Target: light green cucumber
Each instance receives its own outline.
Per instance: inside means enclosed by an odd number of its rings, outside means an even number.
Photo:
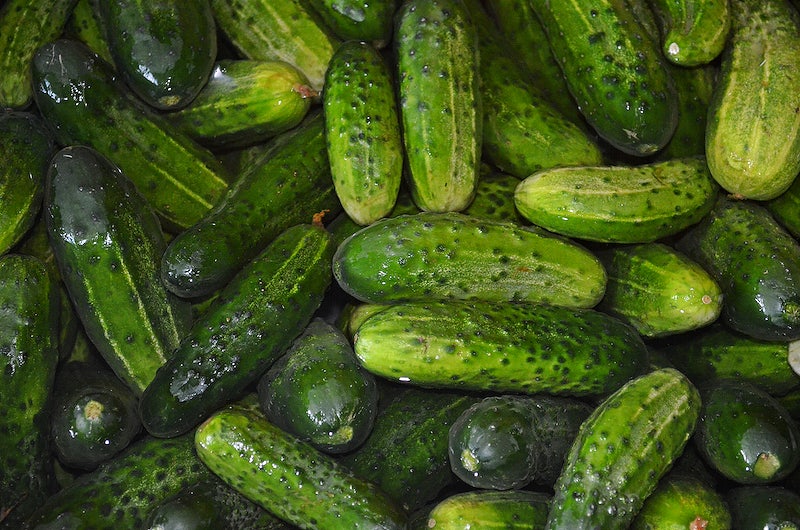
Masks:
[[[97,0],[77,0],[68,20],[64,32],[65,36],[81,41],[102,58],[110,64],[114,62],[109,49],[107,41],[99,22],[96,6]]]
[[[690,67],[708,64],[721,54],[726,44],[731,22],[729,0],[648,0],[649,4],[660,19],[662,51],[667,59],[678,66]]]
[[[462,530],[472,528],[490,530],[530,530],[542,527],[545,523],[551,495],[545,493],[522,490],[497,491],[481,490],[472,490],[451,495],[437,503],[428,514],[427,527],[439,530]]]
[[[704,529],[731,530],[731,514],[723,495],[695,476],[681,476],[670,473],[660,481],[653,492],[647,499],[631,525],[631,530],[699,530]]]

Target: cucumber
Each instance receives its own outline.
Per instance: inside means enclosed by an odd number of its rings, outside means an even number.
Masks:
[[[509,174],[493,169],[484,168],[479,179],[475,196],[472,202],[462,213],[468,216],[498,221],[513,222],[522,225],[530,224],[518,212],[513,200],[515,190],[520,180]]]
[[[130,0],[116,2],[98,1],[96,11],[117,71],[130,88],[147,104],[160,110],[171,110],[183,107],[195,98],[211,74],[217,53],[216,28],[209,0],[183,0],[179,3],[162,0]]]
[[[0,108],[25,109],[32,103],[34,90],[31,80],[30,63],[38,48],[55,39],[62,33],[76,0],[6,0],[0,7],[0,35],[4,36],[0,44],[0,70],[3,74],[0,78]]]
[[[683,67],[693,67],[710,63],[720,55],[725,47],[731,26],[731,9],[728,0],[681,0],[677,1],[661,0],[647,0],[659,19],[661,30],[662,53],[670,62]]]
[[[352,235],[339,246],[333,259],[333,273],[340,286],[348,293],[361,301],[375,303],[437,299],[441,300],[472,299],[479,300],[540,302],[569,307],[592,307],[601,299],[605,288],[606,274],[597,257],[584,248],[570,241],[539,230],[530,230],[511,222],[502,222],[472,217],[457,212],[441,213],[424,212],[416,215],[404,215],[379,221]]]
[[[407,178],[414,201],[421,210],[438,212],[459,211],[467,207],[473,198],[479,173],[482,139],[482,112],[479,82],[478,40],[476,31],[463,4],[457,0],[408,0],[402,4],[396,15],[394,49],[397,72],[397,86],[404,147],[407,161]]]
[[[346,239],[363,228],[363,226],[355,222],[346,212],[343,211],[335,217],[326,227],[331,234],[335,242],[337,247]],[[416,214],[421,212],[412,201],[409,192],[408,194],[402,185],[394,206],[387,217],[394,217],[405,214]]]
[[[645,243],[600,250],[596,253],[607,271],[608,281],[605,295],[596,308],[628,322],[645,337],[657,337],[680,333],[703,327],[715,321],[721,313],[723,302],[722,292],[717,282],[698,264],[669,246],[661,243]]]
[[[302,224],[287,229],[240,271],[199,318],[145,390],[140,401],[140,414],[145,427],[152,435],[170,437],[189,431],[216,410],[237,398],[249,384],[256,382],[276,359],[288,350],[292,342],[307,326],[331,281],[330,262],[333,252],[330,237],[324,229],[316,225]]]
[[[216,62],[207,82],[192,101],[185,107],[167,115],[173,125],[200,143],[218,149],[238,148],[263,142],[299,125],[310,109],[312,100],[317,93],[308,86],[308,80],[297,68],[283,61],[271,60],[260,61],[248,60],[220,59]]]
[[[610,530],[628,528],[657,483],[680,454],[693,432],[699,416],[701,404],[697,389],[677,370],[666,368],[647,373],[630,381],[600,403],[581,427],[558,478],[545,529],[565,528],[576,529],[601,528]]]
[[[546,31],[550,45],[565,77],[569,90],[587,121],[604,140],[624,153],[636,156],[647,156],[655,153],[666,145],[674,133],[678,116],[677,94],[657,41],[652,38],[643,24],[625,2],[617,0],[558,2],[546,0],[532,0],[531,6]]]
[[[227,38],[243,58],[259,60],[281,60],[293,65],[305,74],[314,90],[321,91],[324,83],[325,73],[329,62],[340,41],[322,22],[319,17],[306,2],[299,0],[289,0],[277,2],[270,0],[210,0],[217,27]]]
[[[765,207],[772,215],[775,220],[779,222],[788,232],[796,238],[800,238],[800,180],[796,179],[791,186],[783,193],[773,199],[758,203]]]
[[[764,2],[759,0],[731,0],[731,31],[730,40],[722,57],[721,72],[710,103],[706,135],[706,154],[711,172],[721,187],[737,197],[758,200],[767,200],[777,197],[789,187],[800,170],[800,93],[796,89],[796,80],[800,73],[800,16],[788,0]]]
[[[575,399],[541,395],[529,396],[501,395],[487,397],[465,410],[452,425],[449,432],[449,457],[451,469],[460,479],[474,488],[502,490],[518,489],[533,483],[539,486],[552,487],[560,472],[566,455],[583,421],[589,416],[593,407]]]
[[[389,67],[377,50],[369,44],[358,41],[347,41],[338,48],[331,59],[326,75],[323,99],[326,142],[331,173],[336,192],[345,211],[358,224],[367,225],[389,214],[396,202],[402,178],[403,164],[403,152],[399,118],[393,82]]]
[[[743,380],[726,379],[711,381],[700,387],[703,404],[694,440],[696,446],[708,465],[729,479],[740,484],[772,484],[788,476],[800,462],[800,428],[781,404],[764,391]]]
[[[122,172],[96,151],[87,146],[71,146],[62,149],[53,156],[49,169],[45,200],[45,213],[50,240],[66,289],[89,338],[112,369],[138,397],[176,347],[189,326],[191,315],[190,305],[170,294],[159,281],[158,261],[166,245],[158,220],[152,210]]]
[[[795,491],[779,486],[738,486],[727,491],[726,498],[731,509],[734,528],[747,529],[763,529],[796,530],[800,527],[800,495]]]
[[[420,386],[497,392],[546,393],[573,396],[600,396],[614,391],[645,368],[647,363],[646,347],[635,330],[618,319],[590,309],[571,309],[545,305],[483,302],[433,301],[397,304],[375,314],[361,324],[354,337],[354,349],[362,365],[368,370],[387,379]]]
[[[164,440],[147,436],[135,442],[121,454],[92,471],[78,477],[70,484],[46,500],[28,519],[24,528],[39,530],[58,528],[68,528],[72,530],[95,530],[129,528],[142,528],[150,512],[162,501],[170,497],[187,486],[211,478],[211,472],[197,457],[191,436],[185,436]]]
[[[711,212],[697,225],[691,228],[676,244],[678,250],[686,254],[711,274],[721,287],[724,299],[722,318],[731,328],[755,339],[774,341],[790,341],[800,338],[800,244],[774,220],[766,209],[754,202],[731,200],[721,195]]]
[[[342,209],[335,195],[326,149],[322,116],[319,112],[311,114],[304,123],[275,139],[270,148],[248,166],[218,204],[199,221],[173,238],[160,261],[162,280],[169,290],[184,298],[195,298],[209,295],[223,287],[251,260],[283,231],[296,224],[311,222],[313,215],[324,210],[327,215],[334,215]]]
[[[40,117],[32,112],[22,111],[5,111],[0,114],[0,155],[3,161],[0,171],[0,254],[4,254],[22,240],[25,235],[33,226],[41,209],[46,174],[49,161],[55,150],[54,141],[51,134]]]
[[[377,408],[378,392],[374,377],[359,366],[350,343],[341,331],[316,317],[281,358],[262,376],[258,384],[259,401],[269,421],[326,453],[345,453],[360,445],[371,432]]]
[[[97,0],[77,0],[67,22],[63,35],[68,38],[81,41],[104,60],[109,63],[113,63],[113,58],[109,49],[105,35],[100,25],[97,4]]]
[[[434,528],[438,530],[466,530],[470,528],[516,530],[533,530],[544,526],[551,495],[545,493],[523,490],[501,491],[488,491],[476,490],[451,495],[437,503],[431,510],[427,519],[427,528]]]
[[[0,415],[0,443],[4,449],[2,459],[0,478],[0,528],[18,528],[23,520],[51,494],[54,487],[49,427],[55,371],[58,362],[57,339],[55,334],[58,315],[58,292],[43,263],[37,258],[19,254],[7,254],[0,257],[0,348],[2,364],[0,391],[0,401],[3,405]]]
[[[368,2],[357,0],[309,0],[308,2],[319,15],[323,23],[328,27],[343,41],[352,40],[367,42],[379,49],[387,45],[391,39],[393,28],[393,17],[398,5],[398,0],[376,0]]]
[[[659,481],[654,491],[647,498],[631,525],[631,530],[652,530],[656,529],[669,530],[697,530],[707,528],[731,530],[731,514],[723,495],[696,477],[675,475],[671,473]]]
[[[121,168],[171,230],[186,228],[199,220],[221,197],[227,187],[227,181],[221,176],[226,172],[213,155],[170,126],[166,120],[148,109],[127,92],[109,65],[79,41],[60,39],[39,48],[32,62],[35,102],[45,120],[55,131],[56,140],[63,145],[86,145],[95,149]]]
[[[405,524],[405,514],[376,486],[354,475],[330,457],[288,434],[267,421],[265,417],[251,408],[230,407],[216,412],[199,426],[195,433],[195,443],[200,459],[218,476],[239,492],[277,516],[301,528],[402,529]]]
[[[718,189],[702,156],[655,162],[634,166],[613,165],[607,166],[554,168],[537,172],[520,182],[514,196],[515,203],[522,216],[535,224],[553,232],[578,239],[608,243],[647,243],[676,234],[701,220],[713,207]]]

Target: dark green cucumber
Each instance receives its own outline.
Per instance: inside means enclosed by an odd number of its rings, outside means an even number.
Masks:
[[[53,481],[49,425],[55,372],[58,359],[56,328],[58,313],[58,291],[45,266],[38,258],[17,254],[6,254],[0,258],[0,358],[2,364],[0,374],[0,445],[3,449],[0,465],[0,528],[19,528],[21,522],[52,493]]]
[[[367,225],[389,214],[396,202],[402,178],[403,164],[403,150],[395,91],[388,65],[376,49],[367,43],[356,41],[347,41],[340,46],[332,57],[326,74],[323,98],[326,141],[334,187],[345,211],[358,224]]]
[[[633,379],[602,402],[582,425],[569,453],[558,481],[545,528],[549,530],[567,528],[575,530],[600,528],[607,530],[628,528],[657,483],[680,454],[693,432],[700,412],[700,397],[696,388],[677,370],[666,368],[653,371]]]
[[[741,484],[767,484],[774,483],[789,475],[800,462],[800,428],[781,404],[764,391],[743,380],[726,379],[711,381],[700,387],[703,404],[694,439],[695,444],[709,466],[729,479]]]
[[[462,213],[474,217],[498,221],[513,222],[524,225],[529,223],[519,214],[514,203],[514,191],[519,183],[519,179],[507,173],[492,169],[483,168],[478,183],[475,196],[472,202]]]
[[[718,189],[703,157],[690,157],[632,166],[614,165],[607,166],[554,168],[537,172],[522,181],[516,189],[514,200],[518,210],[529,221],[548,230],[573,238],[610,243],[645,243],[676,234],[701,220],[712,208]]]
[[[472,200],[479,173],[482,139],[482,112],[479,82],[477,33],[464,6],[457,0],[409,0],[402,4],[396,16],[394,45],[398,78],[397,85],[408,180],[414,201],[421,210],[441,212],[464,210]]]
[[[177,235],[170,243],[161,260],[161,277],[167,288],[180,296],[190,298],[208,295],[221,288],[248,262],[260,252],[284,230],[299,223],[310,223],[314,214],[321,212],[333,216],[341,210],[331,179],[324,135],[323,119],[320,113],[314,113],[301,125],[277,138],[266,151],[245,170],[216,207],[190,228]]]
[[[354,349],[362,364],[367,370],[391,380],[431,387],[512,392],[599,396],[614,391],[645,368],[647,361],[646,347],[635,330],[618,319],[590,309],[571,309],[545,305],[456,301],[442,302],[399,303],[375,314],[362,323],[356,332]]]
[[[188,329],[191,317],[190,305],[169,293],[160,281],[158,262],[166,244],[156,215],[122,172],[96,151],[86,146],[73,146],[62,149],[53,156],[49,169],[45,201],[45,213],[51,242],[61,275],[87,335],[113,370],[138,396],[150,382]]]
[[[375,303],[437,299],[444,300],[459,299],[540,302],[569,307],[592,307],[601,299],[605,288],[606,274],[598,259],[586,249],[570,241],[539,230],[530,230],[512,222],[503,222],[477,218],[454,212],[444,213],[425,213],[406,215],[381,220],[352,235],[339,246],[333,260],[334,276],[345,291],[360,300]]]
[[[97,1],[97,16],[103,31],[117,71],[133,92],[149,105],[162,110],[170,110],[184,107],[195,97],[207,81],[211,73],[217,53],[216,28],[212,10],[208,0],[183,0],[176,2],[161,0],[127,0],[113,2]]]
[[[597,308],[628,322],[644,336],[656,337],[680,333],[699,328],[714,322],[720,314],[723,304],[722,292],[717,282],[698,264],[669,246],[661,243],[645,243],[600,250],[596,253],[607,271],[608,281],[605,294]]]
[[[59,529],[80,530],[108,530],[126,528],[142,528],[149,514],[161,501],[170,497],[187,486],[211,478],[211,471],[198,459],[190,434],[181,437],[165,440],[149,437],[140,439],[119,455],[96,469],[77,478],[70,484],[46,500],[31,516],[24,527],[33,530]]]
[[[678,116],[677,94],[658,44],[632,10],[621,0],[553,2],[546,0],[533,0],[531,5],[547,34],[549,43],[561,68],[570,91],[585,118],[601,137],[618,150],[631,155],[646,156],[655,153],[666,145],[674,133]]]
[[[788,341],[800,338],[800,244],[772,218],[768,211],[754,202],[731,200],[721,195],[712,211],[697,225],[689,230],[676,244],[678,249],[697,262],[712,275],[721,287],[724,298],[722,317],[731,328],[756,339],[776,341]]]
[[[0,6],[0,35],[4,35],[0,43],[0,103],[0,108],[7,108],[24,109],[32,102],[34,89],[31,80],[30,62],[39,47],[57,38],[65,27],[76,0],[8,0]]]
[[[64,145],[82,144],[92,147],[119,166],[171,229],[188,227],[195,223],[221,198],[227,187],[223,168],[212,154],[169,125],[166,118],[159,116],[135,99],[115,76],[110,66],[79,41],[60,39],[41,47],[34,57],[32,65],[36,104],[45,120],[55,131],[57,141]]]
[[[449,431],[449,457],[451,469],[460,479],[474,488],[502,490],[518,489],[532,483],[551,488],[557,479],[569,450],[581,424],[593,410],[591,405],[575,399],[543,395],[530,396],[502,395],[488,397],[470,407],[454,422]]]
[[[708,64],[719,56],[725,47],[731,26],[731,14],[728,0],[681,0],[677,1],[659,0],[648,0],[649,4],[660,20],[662,52],[669,61],[683,67],[691,67]]]
[[[239,492],[277,516],[301,528],[402,529],[405,524],[405,514],[376,486],[354,475],[333,459],[268,422],[264,416],[251,408],[231,407],[216,412],[199,426],[195,433],[195,443],[200,459],[218,476]]]
[[[398,5],[398,0],[377,0],[366,2],[359,0],[311,0],[307,2],[316,10],[325,25],[330,28],[342,40],[354,40],[366,42],[377,48],[382,48],[390,42],[393,29],[393,18]]]
[[[800,91],[796,90],[796,80],[800,74],[800,15],[788,0],[737,0],[730,2],[731,16],[731,36],[722,57],[721,71],[710,102],[705,144],[709,167],[713,176],[725,190],[739,197],[760,200],[774,199],[789,187],[800,170]]]
[[[529,530],[543,527],[546,521],[550,498],[550,494],[523,490],[499,491],[488,491],[476,490],[451,495],[437,503],[431,510],[427,518],[427,528],[434,528],[438,530],[463,530],[472,528],[487,530],[499,529],[510,530]]]
[[[186,134],[201,143],[217,148],[232,148],[258,144],[297,126],[307,114],[316,92],[308,86],[308,80],[297,68],[285,62],[273,60],[267,61],[221,59],[216,63],[208,81],[188,106],[167,115],[171,122]]]
[[[401,389],[376,418],[373,431],[362,446],[341,458],[340,462],[360,476],[376,484],[407,511],[412,512],[432,501],[445,488],[457,481],[449,465],[447,436],[451,426],[466,409],[478,401],[478,397],[462,394],[427,390],[410,387]]]
[[[302,224],[287,229],[237,274],[201,316],[146,389],[140,401],[140,412],[145,428],[154,435],[165,437],[175,436],[193,428],[217,409],[239,397],[247,385],[256,382],[263,374],[290,346],[292,342],[307,326],[331,281],[330,262],[333,251],[329,234],[321,226]]]
[[[4,162],[0,166],[0,254],[5,253],[18,243],[33,226],[41,209],[46,174],[49,161],[55,149],[54,140],[40,117],[32,112],[20,111],[0,112],[0,156]]]
[[[689,476],[678,476],[670,473],[659,481],[654,491],[647,498],[631,526],[631,530],[677,529],[700,530],[705,528],[723,530],[731,530],[731,514],[723,496],[716,490],[697,478]]]
[[[77,0],[68,20],[64,32],[65,37],[81,41],[85,44],[93,51],[109,63],[113,63],[113,59],[103,30],[100,25],[98,11],[96,4],[98,0]]]
[[[341,331],[317,317],[294,342],[290,348],[262,377],[258,384],[259,400],[268,420],[320,450],[329,453],[341,453],[349,451],[361,444],[371,432],[377,409],[378,393],[374,376],[361,368],[353,352],[351,344]]]
[[[745,530],[752,529],[800,530],[800,493],[780,486],[740,486],[730,489],[726,494],[726,499],[731,510],[734,528]]]
[[[306,2],[298,0],[289,0],[277,2],[270,0],[210,0],[217,26],[244,58],[259,60],[281,60],[293,65],[305,74],[314,89],[319,91],[323,88],[325,74],[329,61],[340,42],[324,24]]]
[[[800,238],[800,179],[795,179],[791,186],[783,193],[773,199],[765,201],[761,203],[784,228],[796,238]]]

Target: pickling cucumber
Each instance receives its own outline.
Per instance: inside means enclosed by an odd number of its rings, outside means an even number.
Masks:
[[[662,51],[665,57],[671,62],[683,67],[692,67],[708,64],[719,56],[725,47],[731,26],[731,18],[729,0],[681,0],[677,1],[661,0],[647,0],[660,21]]]
[[[726,499],[731,509],[734,528],[749,529],[760,529],[773,528],[781,530],[795,530],[800,528],[800,494],[785,487],[772,485],[760,486],[740,486],[730,489],[726,494]]]
[[[523,490],[500,491],[474,490],[451,495],[437,503],[430,511],[427,517],[426,528],[440,530],[465,530],[470,528],[489,530],[495,529],[516,530],[530,530],[543,527],[549,505],[550,495],[545,493]]]
[[[696,477],[670,473],[660,480],[652,494],[648,496],[631,526],[631,530],[699,530],[704,529],[731,530],[731,513],[722,494]]]
[[[340,38],[344,41],[351,40],[366,42],[377,48],[382,48],[389,43],[392,35],[394,15],[398,5],[399,0],[372,0],[368,3],[361,0],[309,0],[308,2],[319,15],[324,24],[328,27]]]

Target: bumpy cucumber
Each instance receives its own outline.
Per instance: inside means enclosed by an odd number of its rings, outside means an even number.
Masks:
[[[628,528],[647,497],[653,492],[657,483],[681,452],[692,434],[698,419],[701,403],[697,389],[678,370],[663,368],[640,376],[630,381],[602,402],[582,425],[569,453],[558,481],[545,528],[552,530],[564,528],[577,529],[601,528],[607,530]]]
[[[548,230],[571,237],[599,242],[640,243],[650,242],[674,234],[700,221],[712,208],[718,188],[711,176],[704,157],[691,157],[632,166],[567,167],[538,171],[521,182],[515,191],[515,204],[522,215],[531,222]]]
[[[731,530],[731,514],[723,496],[719,492],[696,477],[678,475],[670,473],[659,481],[654,491],[648,496],[633,522],[630,530],[652,530],[656,529],[693,530],[710,529]]]
[[[392,75],[387,64],[377,50],[370,45],[359,41],[349,41],[342,44],[333,55],[327,69],[323,98],[326,140],[331,172],[335,189],[345,211],[358,224],[367,225],[389,214],[397,198],[402,178],[403,164],[403,152],[399,118]]]
[[[385,46],[390,42],[393,29],[393,17],[398,4],[398,0],[378,0],[367,2],[359,0],[310,0],[309,4],[315,9],[324,23],[339,37],[344,40],[353,40],[367,42],[379,49]]]
[[[800,529],[800,494],[788,488],[779,486],[741,486],[730,489],[726,494],[726,499],[731,509],[734,528],[755,529],[770,528],[792,530]]]
[[[669,246],[659,243],[637,244],[596,251],[608,274],[608,281],[605,296],[597,307],[628,322],[644,336],[653,337],[675,334],[706,326],[716,320],[720,314],[723,304],[722,292],[717,282],[698,264]]]
[[[86,145],[94,148],[121,168],[137,189],[170,226],[184,228],[196,223],[221,197],[227,188],[227,181],[220,176],[226,172],[213,155],[170,126],[166,119],[155,114],[133,98],[115,77],[111,67],[79,41],[60,39],[41,47],[34,56],[32,68],[35,90],[34,95],[37,106],[48,124],[55,130],[57,140],[64,145]]]
[[[609,144],[627,154],[642,156],[653,154],[665,146],[674,133],[678,116],[677,94],[664,62],[659,46],[633,12],[620,0],[557,2],[546,0],[533,0],[531,5],[546,31],[550,45],[561,68],[571,93],[588,122]]]
[[[65,147],[54,155],[49,168],[45,202],[48,231],[61,275],[87,335],[114,371],[138,396],[155,376],[156,371],[172,353],[188,328],[191,317],[190,305],[170,294],[159,280],[158,261],[166,246],[157,217],[123,173],[93,149],[83,146]]]
[[[709,63],[721,54],[725,46],[731,25],[731,16],[728,0],[682,0],[678,1],[658,0],[649,0],[649,4],[660,19],[662,51],[668,60],[682,67],[692,67]]]
[[[523,225],[530,224],[518,212],[513,200],[516,187],[519,183],[519,179],[509,174],[497,170],[484,167],[481,172],[474,199],[471,203],[462,213],[476,218],[491,219],[496,221],[513,222]]]
[[[16,254],[7,254],[0,258],[0,361],[0,401],[3,405],[0,415],[0,443],[4,449],[0,467],[0,528],[19,528],[22,521],[51,494],[53,485],[51,446],[49,432],[50,411],[56,366],[58,361],[56,326],[58,315],[57,289],[39,258]]]
[[[775,198],[788,188],[800,170],[800,91],[796,90],[796,80],[800,74],[800,16],[788,0],[766,2],[759,0],[738,0],[730,2],[732,22],[730,41],[723,55],[720,75],[710,106],[706,134],[706,154],[712,175],[727,192],[746,198],[764,200]]]
[[[97,0],[77,0],[64,29],[64,36],[70,38],[81,41],[85,44],[93,51],[109,63],[113,63],[113,58],[109,49],[105,35],[99,21],[98,9],[96,9],[96,4]]]
[[[709,105],[711,100],[718,70],[715,62],[708,65],[690,68],[675,66],[671,66],[669,70],[678,91],[679,117],[677,126],[674,134],[665,148],[657,153],[656,159],[665,160],[703,155],[705,151],[705,135]]]
[[[571,309],[545,305],[451,301],[447,302],[422,302],[397,304],[375,314],[362,323],[355,335],[355,351],[365,369],[391,380],[430,387],[532,393],[541,392],[566,395],[602,395],[613,391],[643,370],[646,364],[646,349],[636,330],[613,317],[590,309]]]
[[[550,498],[549,494],[525,490],[495,491],[475,490],[451,495],[437,503],[431,510],[427,517],[427,528],[434,528],[438,530],[462,530],[472,528],[490,530],[494,529],[517,530],[528,530],[541,527],[545,524]]]
[[[242,494],[279,517],[301,528],[402,529],[405,524],[405,514],[375,485],[357,477],[330,457],[283,431],[266,420],[264,416],[251,408],[231,407],[215,413],[198,427],[195,433],[195,443],[199,457],[214,473]]]
[[[306,328],[331,281],[330,262],[333,252],[330,237],[323,227],[303,223],[285,230],[229,282],[210,307],[204,312],[148,386],[140,400],[140,412],[145,428],[153,434],[164,437],[175,436],[193,428],[215,410],[237,398],[246,386],[257,381],[272,363],[290,347],[292,341]]]
[[[400,112],[407,165],[407,176],[415,203],[424,211],[459,211],[467,207],[473,196],[479,173],[482,139],[482,113],[479,80],[477,35],[465,7],[457,0],[409,0],[401,6],[396,16],[395,49]]]
[[[800,338],[800,244],[772,218],[766,209],[754,202],[731,200],[721,195],[712,211],[676,243],[678,249],[696,261],[716,279],[722,290],[725,301],[721,315],[730,327],[755,339],[786,341]]]
[[[605,289],[606,274],[598,259],[590,252],[574,243],[539,230],[529,230],[514,223],[475,218],[457,212],[443,213],[424,213],[385,219],[364,228],[347,239],[339,246],[333,260],[334,276],[344,290],[360,300],[375,303],[428,299],[469,299],[541,302],[570,307],[591,307],[599,301]]]

